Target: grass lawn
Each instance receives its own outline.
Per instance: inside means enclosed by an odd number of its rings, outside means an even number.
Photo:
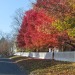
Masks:
[[[14,58],[10,58],[19,65],[22,69],[27,71],[28,75],[75,75],[75,63],[68,62],[64,62],[52,60],[45,60],[41,59],[43,60],[39,59],[35,59],[24,57],[12,57]]]

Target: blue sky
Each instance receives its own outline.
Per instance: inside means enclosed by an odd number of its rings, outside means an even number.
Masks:
[[[11,32],[12,28],[11,27],[12,20],[12,16],[14,16],[16,10],[20,8],[24,8],[26,10],[30,9],[32,6],[30,1],[35,2],[35,0],[0,0],[0,31],[5,32],[3,33],[7,33]]]

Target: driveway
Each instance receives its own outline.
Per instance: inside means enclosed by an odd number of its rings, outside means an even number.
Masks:
[[[28,75],[26,74],[25,74],[17,64],[11,61],[11,59],[4,58],[0,58],[0,75]]]

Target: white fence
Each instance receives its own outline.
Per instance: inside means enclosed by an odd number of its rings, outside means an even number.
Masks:
[[[16,55],[22,56],[31,57],[43,59],[52,59],[52,52],[18,52],[13,55]]]
[[[51,52],[18,52],[13,55],[16,55],[23,56],[36,58],[41,59],[52,59],[52,55],[53,53]],[[75,52],[74,51],[72,52],[54,52],[54,57],[55,61],[56,60],[66,61],[75,62]]]
[[[59,53],[55,53],[54,58],[56,60],[66,61],[75,62],[75,52],[57,52]]]

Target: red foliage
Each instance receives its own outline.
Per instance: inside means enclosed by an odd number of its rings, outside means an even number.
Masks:
[[[39,48],[44,46],[47,45],[47,47],[52,46],[54,47],[60,45],[60,40],[58,40],[59,36],[60,36],[58,31],[52,26],[52,22],[54,22],[54,19],[45,13],[45,11],[43,10],[38,11],[34,10],[30,10],[26,12],[24,17],[23,20],[21,27],[19,31],[19,33],[17,37],[18,46],[24,48]]]

